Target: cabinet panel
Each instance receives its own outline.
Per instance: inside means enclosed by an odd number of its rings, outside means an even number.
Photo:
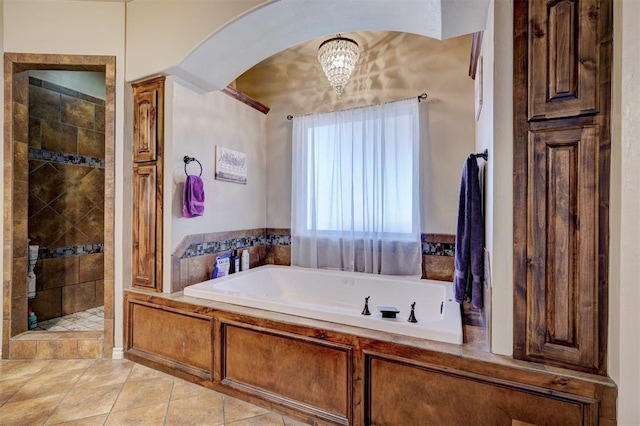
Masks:
[[[134,111],[133,152],[134,163],[154,161],[158,159],[158,148],[162,141],[163,110],[164,96],[164,78],[159,78],[134,85],[133,107]]]
[[[183,366],[195,370],[194,372],[211,377],[212,359],[212,319],[195,317],[178,312],[172,312],[158,307],[145,305],[134,301],[128,304],[130,318],[127,320],[130,327],[128,349],[169,366],[179,368]]]
[[[312,339],[223,324],[221,338],[223,356],[221,370],[223,383],[241,388],[245,391],[267,397],[275,401],[302,409],[308,412],[338,423],[346,423],[350,416],[351,394],[351,348],[343,345]]]
[[[533,386],[525,387],[517,383],[469,373],[457,372],[434,365],[413,365],[402,360],[386,359],[373,354],[366,358],[365,394],[367,399],[365,405],[365,424],[386,425],[441,425],[464,424],[491,425],[542,425],[546,424],[569,425],[584,425],[597,424],[597,401],[591,399],[555,392],[553,397],[548,397],[549,390]]]
[[[598,7],[597,0],[559,0],[548,1],[541,0],[529,2],[530,26],[528,38],[529,42],[529,108],[528,119],[533,120],[576,116],[584,114],[594,114],[598,112],[598,77],[599,47],[597,41]]]
[[[598,369],[598,317],[597,266],[596,262],[598,202],[596,163],[597,156],[598,126],[594,125],[571,129],[553,129],[529,132],[529,191],[528,256],[530,267],[527,284],[527,356],[566,362],[591,369]]]
[[[135,166],[133,172],[133,280],[133,285],[151,288],[155,288],[156,278],[156,209],[156,186],[157,178],[155,165],[150,166]]]

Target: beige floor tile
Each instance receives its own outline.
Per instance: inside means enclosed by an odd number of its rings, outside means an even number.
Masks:
[[[64,396],[64,394],[57,395],[50,395],[24,401],[12,402],[7,403],[0,408],[0,425],[42,425],[55,409]]]
[[[221,425],[224,423],[223,406],[223,399],[222,395],[215,392],[210,392],[209,394],[197,396],[170,401],[167,417],[166,425],[177,425],[184,426],[191,425],[195,426],[204,425]]]
[[[126,382],[111,412],[127,410],[160,403],[167,403],[170,398],[171,391],[173,384],[173,377],[162,378],[131,382]]]
[[[171,398],[171,400],[175,400],[179,399],[192,397],[194,396],[207,395],[210,393],[220,394],[214,391],[179,378],[175,378]]]
[[[75,386],[77,388],[89,388],[97,386],[102,386],[114,384],[123,384],[128,378],[135,363],[128,361],[121,362],[120,360],[97,360],[84,373]]]
[[[268,413],[270,411],[254,405],[229,396],[224,396],[224,403],[225,423],[233,422],[239,420],[251,418]]]
[[[91,367],[95,361],[87,359],[88,360],[72,359],[61,359],[59,360],[50,360],[47,364],[42,371],[53,371],[68,370],[66,371],[85,370]]]
[[[35,376],[51,361],[36,360],[9,360],[0,362],[0,383],[5,380]]]
[[[98,416],[90,417],[77,420],[73,420],[68,422],[58,423],[54,426],[100,426],[104,424],[108,416],[107,414]]]
[[[119,384],[95,387],[90,390],[82,389],[78,390],[74,389],[69,392],[62,401],[55,412],[49,419],[46,424],[49,425],[81,419],[109,413],[123,385]]]
[[[43,371],[38,376],[33,378],[12,396],[9,402],[14,402],[41,397],[49,395],[66,394],[74,385],[83,373],[85,371],[81,369],[79,370],[69,370]]]
[[[278,414],[273,413],[266,414],[241,420],[229,423],[226,423],[226,425],[241,426],[283,426],[284,424],[282,416]]]
[[[283,416],[283,419],[285,426],[304,426],[310,424],[287,416]]]
[[[135,364],[127,380],[128,382],[140,380],[152,379],[159,378],[168,377],[168,375],[160,371],[155,370],[140,364]]]
[[[6,380],[0,381],[0,406],[7,401],[21,388],[29,381],[29,377],[23,378],[17,378]]]
[[[138,408],[134,409],[130,409],[118,412],[112,412],[107,419],[105,426],[137,426],[162,425],[164,422],[168,403],[161,403]]]

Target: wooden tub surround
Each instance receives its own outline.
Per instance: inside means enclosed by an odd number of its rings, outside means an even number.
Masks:
[[[616,386],[609,378],[499,356],[480,349],[473,342],[457,345],[407,337],[234,305],[183,296],[182,292],[167,294],[128,290],[125,294],[125,357],[132,360],[241,399],[313,424],[394,425],[423,424],[551,424],[574,425],[615,424]]]

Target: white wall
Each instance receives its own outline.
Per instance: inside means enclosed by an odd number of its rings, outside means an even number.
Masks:
[[[489,8],[489,14],[482,44],[483,68],[483,109],[477,126],[476,141],[478,151],[487,148],[489,152],[489,160],[486,167],[486,244],[490,258],[492,294],[491,307],[491,352],[511,356],[513,341],[513,324],[512,320],[513,302],[513,128],[513,69],[512,65],[513,55],[512,29],[513,25],[513,8],[511,0],[493,0]]]
[[[126,41],[127,81],[132,81],[168,70],[177,65],[205,39],[228,22],[245,13],[258,5],[270,2],[266,0],[236,0],[232,1],[182,0],[135,0],[127,3]]]
[[[640,3],[635,0],[615,1],[614,29],[613,119],[611,200],[610,215],[611,225],[610,266],[609,357],[609,374],[618,385],[618,425],[637,425],[640,421],[640,349],[640,317],[637,312],[640,301],[640,288],[637,277],[637,271],[640,260],[640,124],[640,84],[637,79],[640,74],[640,28],[637,23],[637,18],[640,14]]]
[[[121,218],[124,211],[123,184],[123,169],[117,166],[123,163],[124,62],[125,34],[125,3],[110,2],[58,1],[37,0],[27,1],[5,0],[3,10],[4,52],[92,55],[107,55],[116,57],[115,157],[116,166],[115,185],[115,218]],[[125,265],[123,261],[124,242],[129,243],[129,237],[124,238],[121,220],[115,220],[115,290],[114,351],[122,350],[123,344],[122,292],[123,284],[122,278]],[[126,268],[131,268],[127,262]]]
[[[171,208],[171,231],[172,251],[187,235],[223,231],[262,228],[266,227],[266,116],[254,109],[221,92],[197,93],[171,78],[167,83],[171,86],[172,98],[165,101],[171,105],[172,113],[170,118],[171,154],[165,168],[171,179],[169,188],[172,195]],[[202,165],[202,177],[205,187],[205,213],[202,217],[182,218],[182,192],[186,178],[183,159],[185,155],[197,158]],[[247,155],[247,185],[215,180],[215,146],[220,146],[242,152]],[[199,173],[199,166],[193,161],[186,168],[191,175]]]
[[[420,105],[424,116],[428,116],[429,142],[421,145],[421,173],[424,177],[422,233],[455,234],[460,175],[465,158],[474,150],[474,125],[473,80],[468,77],[469,53],[471,37],[465,36],[441,41],[413,34],[368,32],[353,35],[362,46],[362,55],[342,97],[338,99],[323,73],[316,57],[316,50],[321,40],[309,43],[313,47],[309,56],[289,58],[285,56],[271,58],[267,63],[252,69],[236,80],[239,89],[255,97],[272,108],[267,117],[267,227],[290,228],[291,190],[291,122],[285,119],[287,115],[302,115],[368,105],[416,96],[423,92],[428,92],[428,100]],[[309,49],[301,48],[303,54]]]

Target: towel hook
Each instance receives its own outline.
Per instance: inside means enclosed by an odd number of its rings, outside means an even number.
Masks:
[[[185,173],[188,177],[189,175],[187,172],[187,166],[190,162],[194,161],[197,162],[200,167],[200,172],[199,176],[202,176],[202,171],[203,171],[201,163],[194,157],[184,156],[183,158],[184,164],[185,162],[184,169]]]

